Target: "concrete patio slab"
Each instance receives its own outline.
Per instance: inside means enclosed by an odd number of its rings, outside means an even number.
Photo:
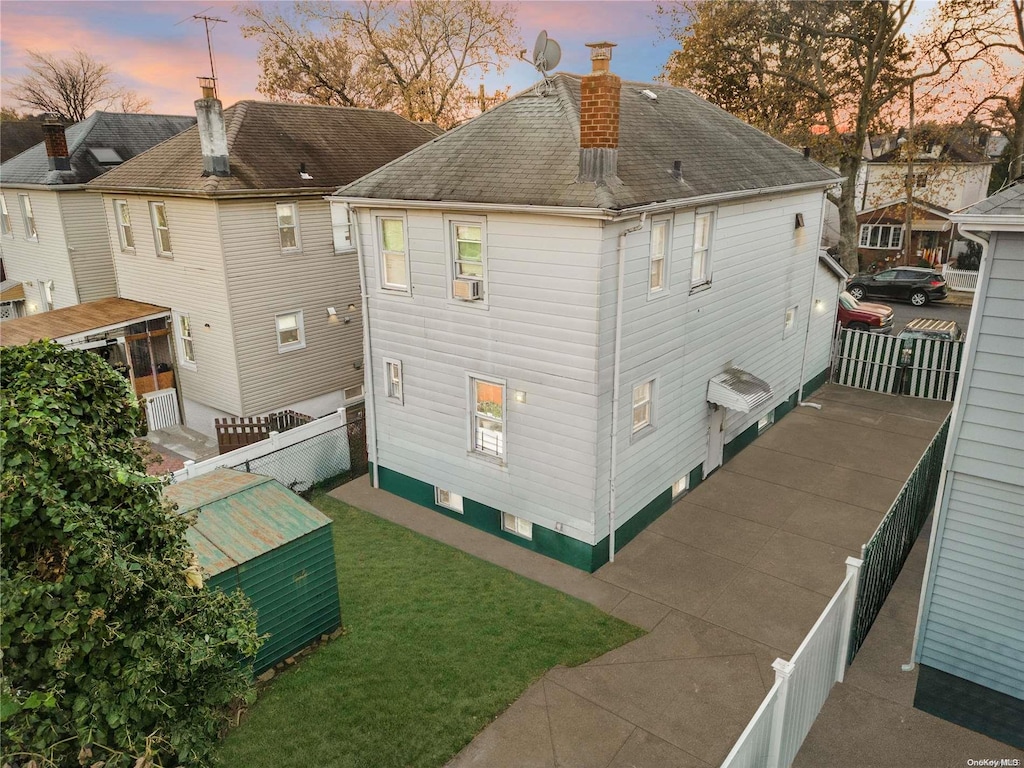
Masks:
[[[679,542],[740,564],[748,563],[773,535],[777,529],[739,517],[699,506],[684,498],[650,526],[648,530]]]
[[[672,609],[668,606],[635,593],[631,592],[611,611],[612,615],[622,620],[649,631],[655,629]]]
[[[859,557],[860,553],[784,531],[776,531],[748,565],[752,569],[819,593],[830,598],[845,578],[845,561],[847,557]]]
[[[857,553],[858,558],[860,547],[871,538],[880,520],[879,512],[836,500],[806,494],[807,501],[796,507],[781,529],[794,534],[818,541],[822,541]]]
[[[552,679],[545,679],[543,683],[548,712],[558,712],[558,718],[549,718],[550,734],[556,765],[560,768],[591,768],[598,765],[606,765],[615,757],[635,730],[635,726],[585,698],[557,684]]]
[[[664,768],[668,766],[675,768],[711,768],[710,764],[706,763],[642,729],[637,728],[626,742],[607,768]]]

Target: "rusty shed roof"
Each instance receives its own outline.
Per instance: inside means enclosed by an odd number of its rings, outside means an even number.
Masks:
[[[272,478],[224,468],[219,468],[207,474],[169,486],[164,492],[167,499],[177,504],[179,515],[196,509],[197,521],[190,526],[187,537],[204,570],[212,576],[231,569],[330,524],[330,520],[311,505]]]
[[[121,298],[107,298],[6,321],[0,327],[0,346],[17,346],[44,339],[58,340],[107,328],[130,324],[155,315],[168,314],[169,308]]]

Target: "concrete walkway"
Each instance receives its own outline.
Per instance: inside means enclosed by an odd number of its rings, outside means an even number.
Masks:
[[[925,568],[930,527],[926,525],[856,658],[847,672],[844,683],[835,686],[793,764],[793,768],[820,768],[824,766],[856,766],[860,768],[963,768],[972,759],[1016,760],[1018,766],[1024,766],[1024,751],[1012,747],[913,708],[918,671],[904,672],[901,668],[911,657],[918,605]]]
[[[791,656],[843,578],[845,557],[859,553],[949,410],[949,403],[892,397],[827,385],[814,399],[824,410],[802,408],[790,414],[672,508],[616,555],[616,560],[591,576],[370,487],[366,477],[335,490],[333,496],[587,601],[650,632],[646,636],[579,667],[552,669],[451,761],[451,767],[646,766],[717,766],[728,752],[774,680],[771,661]]]

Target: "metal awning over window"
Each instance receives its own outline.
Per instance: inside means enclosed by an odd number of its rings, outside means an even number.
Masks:
[[[749,413],[770,400],[773,394],[770,385],[761,379],[739,368],[731,368],[709,380],[707,400],[711,403],[745,413]]]

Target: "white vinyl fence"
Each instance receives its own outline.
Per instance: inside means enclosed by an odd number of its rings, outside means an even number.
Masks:
[[[944,264],[942,272],[948,289],[956,291],[975,292],[977,287],[978,272],[965,270],[952,269]]]
[[[225,467],[270,476],[296,492],[303,492],[316,484],[349,471],[352,466],[344,408],[339,411],[282,433],[272,432],[270,438],[200,462],[186,462],[184,468],[173,473],[172,482],[178,482],[210,472],[219,467]]]
[[[789,768],[835,683],[844,680],[861,560],[851,557],[846,559],[847,571],[844,580],[789,662],[778,658],[773,664],[777,679],[752,719],[723,763],[721,768]]]
[[[153,431],[181,424],[176,389],[170,388],[146,393],[143,395],[149,431]]]

